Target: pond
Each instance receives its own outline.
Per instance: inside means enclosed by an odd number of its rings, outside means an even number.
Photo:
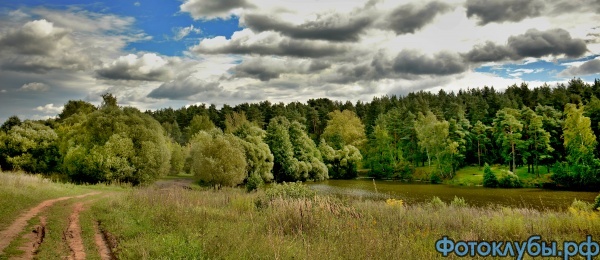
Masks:
[[[394,198],[404,200],[406,204],[429,202],[435,195],[448,204],[455,196],[464,198],[468,204],[481,207],[492,205],[541,209],[565,210],[576,199],[592,203],[599,192],[569,191],[530,188],[510,189],[456,186],[441,184],[411,183],[396,181],[375,181],[368,179],[357,179],[353,180],[330,180],[319,182],[307,182],[308,186],[322,193],[363,198]]]

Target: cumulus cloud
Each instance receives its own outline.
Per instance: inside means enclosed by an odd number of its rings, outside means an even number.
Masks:
[[[174,39],[178,41],[184,38],[190,34],[190,33],[194,33],[197,34],[201,33],[201,29],[193,27],[195,26],[193,25],[191,25],[187,27],[181,27],[175,28],[175,34]]]
[[[191,97],[198,94],[202,94],[206,98],[214,97],[218,96],[223,90],[218,82],[208,82],[193,76],[189,76],[183,79],[177,79],[163,84],[149,93],[147,97],[159,99],[171,99],[180,100],[191,99]]]
[[[256,32],[271,31],[276,31],[282,34],[293,38],[302,39],[314,39],[334,41],[357,41],[360,35],[373,21],[372,17],[364,16],[360,16],[356,17],[344,14],[330,13],[320,17],[316,20],[307,22],[297,25],[265,15],[257,14],[245,14],[240,21],[249,28]]]
[[[451,10],[451,8],[448,4],[434,1],[422,6],[417,6],[413,4],[408,4],[402,5],[393,10],[387,17],[386,21],[388,21],[387,27],[392,30],[397,34],[401,34],[414,33],[428,24],[432,22],[437,15]]]
[[[564,70],[557,75],[559,76],[565,77],[572,76],[580,76],[585,75],[600,74],[600,59],[597,58],[592,60],[587,61],[582,64],[578,66],[573,66]]]
[[[44,92],[49,90],[49,86],[43,83],[37,82],[30,82],[32,83],[28,83],[21,86],[20,91],[31,91]]]
[[[3,51],[8,51],[20,54],[29,55],[48,55],[60,48],[68,47],[71,43],[69,39],[66,38],[68,31],[61,28],[54,27],[53,23],[49,22],[44,19],[27,22],[20,28],[14,29],[5,34],[0,36],[0,49]]]
[[[42,112],[48,114],[56,114],[60,113],[63,109],[63,106],[55,106],[54,104],[50,103],[51,104],[47,104],[44,106],[39,106],[34,109],[34,110]]]
[[[331,64],[319,60],[297,59],[292,59],[288,58],[286,59],[275,57],[255,57],[244,61],[230,70],[236,77],[244,77],[255,78],[264,81],[268,81],[272,79],[278,78],[283,74],[300,74],[313,73],[330,67]]]
[[[541,15],[545,6],[544,1],[540,0],[467,0],[465,4],[467,11],[467,16],[471,17],[475,16],[479,18],[479,25],[483,25],[494,22],[502,23],[507,21],[514,22],[518,22],[530,17],[536,17]]]
[[[240,8],[249,7],[253,7],[245,0],[221,0],[217,1],[211,0],[187,0],[182,4],[180,6],[180,11],[189,13],[195,20],[201,19],[205,19],[207,20],[219,18],[227,18],[231,15],[233,10]]]
[[[548,55],[559,55],[563,54],[569,57],[578,57],[584,54],[587,50],[585,42],[581,39],[573,39],[568,31],[561,29],[553,29],[545,31],[540,31],[536,29],[530,29],[525,34],[509,37],[507,45],[521,57],[540,57]]]
[[[568,30],[560,29],[552,29],[545,31],[541,31],[534,29],[530,29],[524,34],[509,37],[506,45],[499,45],[492,42],[486,42],[485,44],[476,46],[470,51],[464,54],[464,57],[471,62],[485,62],[500,61],[509,59],[513,60],[517,60],[529,57],[538,58],[551,55],[558,56],[562,55],[573,58],[583,56],[587,51],[586,43],[581,39],[572,38]]]
[[[146,53],[138,57],[136,54],[129,54],[125,56],[121,56],[111,63],[96,71],[97,75],[103,78],[118,80],[136,80],[155,81],[168,80],[173,76],[173,72],[171,70],[169,62],[165,59],[153,53]]]
[[[247,54],[270,55],[306,57],[320,57],[337,55],[348,51],[349,47],[347,45],[322,41],[293,39],[279,35],[281,34],[271,31],[263,32],[256,34],[249,29],[244,29],[233,34],[230,39],[220,36],[212,38],[204,39],[197,45],[191,48],[193,52],[205,54]]]
[[[461,73],[468,69],[467,65],[464,61],[458,54],[446,52],[441,52],[431,56],[419,53],[415,51],[403,50],[396,57],[393,61],[393,68],[396,73],[404,73],[418,75],[447,75]]]

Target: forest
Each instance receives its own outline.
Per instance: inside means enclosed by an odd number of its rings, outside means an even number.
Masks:
[[[433,169],[428,177],[431,183],[454,178],[457,171],[466,166],[505,165],[510,171],[526,166],[528,174],[539,175],[543,168],[551,176],[549,185],[571,189],[595,189],[600,183],[600,159],[597,138],[600,134],[600,79],[591,84],[573,78],[566,85],[530,87],[525,83],[510,86],[501,92],[487,86],[447,93],[443,89],[436,93],[422,91],[400,96],[380,96],[368,102],[333,101],[327,98],[311,99],[306,102],[274,103],[267,101],[229,105],[192,105],[176,109],[166,108],[143,112],[136,108],[119,106],[116,97],[107,93],[99,107],[82,100],[69,100],[58,117],[45,120],[23,120],[14,115],[2,124],[0,134],[0,166],[2,170],[20,170],[78,183],[124,182],[138,185],[152,182],[161,176],[189,173],[201,181],[216,187],[246,185],[249,191],[269,182],[317,181],[331,178],[350,179],[364,174],[375,178],[412,180],[416,167],[428,166]],[[484,186],[496,186],[499,180],[485,179]]]

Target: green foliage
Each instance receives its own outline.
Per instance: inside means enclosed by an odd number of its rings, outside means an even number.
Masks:
[[[265,140],[269,146],[273,154],[274,160],[273,172],[276,180],[280,182],[283,181],[294,181],[312,179],[317,180],[321,180],[329,178],[328,172],[326,167],[322,160],[321,154],[313,142],[307,135],[302,125],[297,122],[290,123],[285,117],[275,117],[269,123]]]
[[[478,122],[473,126],[472,132],[476,141],[475,143],[477,147],[478,165],[479,166],[481,166],[482,160],[481,161],[482,154],[488,149],[486,148],[490,143],[491,142],[488,136],[488,132],[490,128],[480,121],[476,121]]]
[[[185,161],[188,156],[189,151],[187,151],[186,147],[182,147],[182,146],[175,142],[170,142],[171,157],[170,164],[170,174],[175,175],[179,174],[183,170]]]
[[[188,127],[186,127],[184,131],[186,134],[188,140],[189,140],[197,133],[201,131],[209,131],[216,127],[215,126],[215,125],[207,115],[194,115],[194,116],[190,122]]]
[[[583,115],[584,111],[583,105],[579,104],[579,108],[574,104],[567,104],[565,107],[564,113],[566,117],[563,128],[564,145],[568,153],[567,161],[572,164],[583,164],[581,165],[589,164],[594,156],[594,151],[596,144],[596,137],[591,128],[591,122],[590,118]]]
[[[366,141],[365,128],[361,121],[354,112],[347,110],[341,111],[337,110],[329,113],[330,120],[327,121],[327,125],[321,137],[336,149],[339,149],[346,145],[351,145],[360,149],[361,149]]]
[[[498,180],[496,176],[492,171],[489,165],[486,163],[484,167],[483,186],[486,187],[497,187],[499,184]]]
[[[442,182],[442,181],[439,174],[438,174],[434,172],[430,174],[429,179],[432,184],[438,184]]]
[[[264,185],[264,183],[263,179],[259,174],[253,173],[248,176],[247,181],[245,185],[247,191],[250,192],[256,190],[260,188]]]
[[[595,196],[594,204],[593,202],[592,208],[595,210],[600,210],[600,194],[596,197]]]
[[[232,187],[241,184],[247,176],[246,169],[247,165],[243,147],[240,143],[238,138],[230,134],[222,134],[217,128],[209,133],[202,131],[198,133],[192,138],[190,155],[193,160],[191,166],[191,174],[203,182],[211,184],[218,188],[222,186],[228,186]]]
[[[434,196],[430,202],[427,205],[433,208],[438,209],[445,208],[447,206],[439,197],[435,196]]]
[[[519,188],[523,187],[523,185],[518,176],[514,174],[510,173],[506,174],[505,174],[499,179],[498,183],[498,187],[507,188]]]
[[[453,200],[451,201],[450,206],[460,208],[464,208],[468,207],[468,205],[463,197],[460,198],[456,196],[455,196]]]
[[[496,113],[496,117],[493,124],[495,137],[496,137],[496,142],[501,148],[501,154],[505,161],[510,166],[510,170],[513,171],[516,167],[516,155],[518,151],[518,148],[522,147],[522,143],[521,139],[522,135],[523,124],[519,121],[520,117],[520,111],[512,108],[503,108]]]
[[[370,169],[369,175],[376,178],[391,178],[394,174],[394,166],[396,162],[394,155],[394,147],[392,147],[392,139],[385,128],[379,124],[376,125],[372,134],[372,137],[369,142],[366,164]]]
[[[595,205],[593,205],[587,202],[576,199],[574,199],[574,200],[570,206],[570,208],[574,209],[577,211],[589,212],[589,211],[593,210]]]
[[[105,96],[105,105],[100,109],[89,114],[76,114],[66,119],[58,128],[60,143],[59,149],[62,157],[62,169],[74,182],[92,183],[116,181],[137,184],[146,183],[167,174],[170,168],[171,151],[168,140],[161,125],[151,117],[134,108],[121,108],[112,103],[111,96]]]
[[[0,156],[6,160],[1,167],[6,170],[22,170],[32,173],[43,173],[47,174],[56,170],[60,156],[58,152],[57,142],[58,137],[55,131],[49,127],[32,121],[27,120],[20,124],[12,126],[6,134],[0,134]]]
[[[341,148],[337,150],[330,146],[322,138],[319,148],[323,157],[325,163],[326,163],[330,178],[341,179],[349,179],[354,178],[358,175],[357,166],[362,159],[360,152],[357,148],[351,145],[346,145]]]
[[[21,119],[20,121],[19,117],[12,115],[14,116],[9,117],[0,127],[0,131],[1,130],[4,132],[8,132],[12,127],[17,126],[21,124]]]
[[[316,192],[300,182],[295,182],[287,183],[289,182],[284,182],[280,184],[276,183],[271,185],[265,192],[266,197],[271,200],[277,198],[292,199],[313,198],[316,194]]]
[[[88,102],[80,100],[75,101],[73,100],[69,100],[64,106],[63,110],[61,112],[58,116],[59,121],[65,120],[67,118],[79,113],[84,114],[89,114],[97,110],[95,106]]]
[[[240,138],[239,143],[243,146],[247,163],[247,168],[248,178],[254,175],[261,177],[261,182],[271,182],[274,178],[272,171],[274,163],[274,158],[268,145],[263,140],[266,135],[265,131],[257,127],[252,125],[248,122],[236,127],[236,131],[232,134]]]

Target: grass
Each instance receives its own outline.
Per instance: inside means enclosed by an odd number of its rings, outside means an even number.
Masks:
[[[318,196],[307,198],[268,198],[261,192],[248,194],[239,189],[209,190],[198,191],[179,189],[162,190],[148,188],[131,191],[126,195],[99,202],[92,207],[93,214],[101,219],[104,228],[117,237],[119,244],[117,256],[124,259],[213,259],[283,258],[308,259],[425,259],[441,257],[435,250],[435,242],[445,235],[455,240],[526,240],[532,235],[541,235],[543,240],[567,240],[582,241],[586,235],[600,236],[600,223],[597,212],[576,210],[560,212],[498,207],[480,208],[467,206],[468,201],[458,199],[451,205],[431,206],[427,204],[407,205],[403,203],[367,200],[347,200],[325,196]]]

